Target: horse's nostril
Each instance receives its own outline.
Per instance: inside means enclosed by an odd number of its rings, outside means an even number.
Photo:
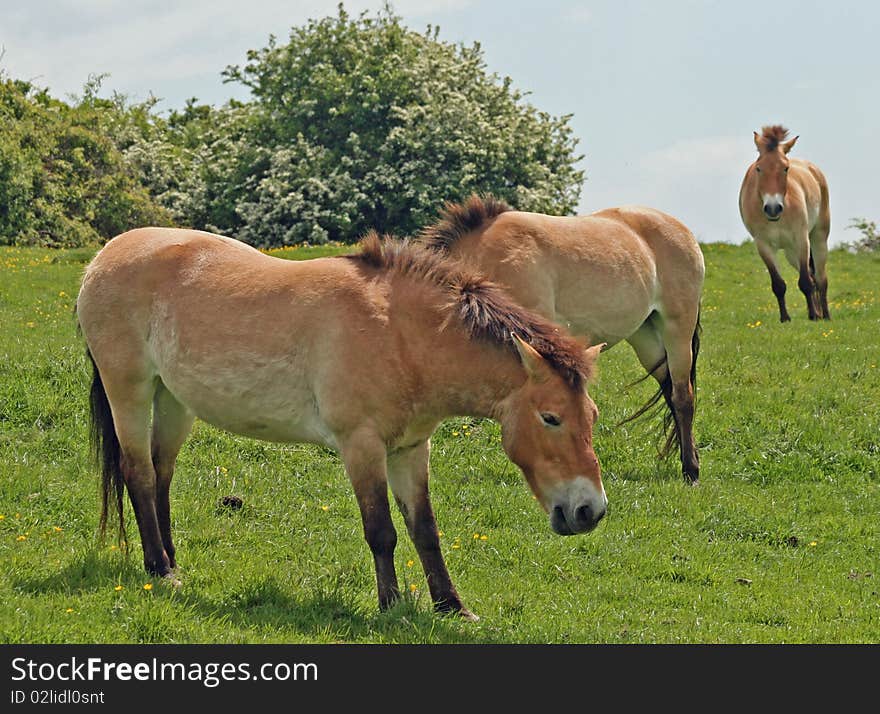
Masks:
[[[591,528],[596,520],[594,516],[592,508],[588,505],[579,506],[575,511],[575,516],[576,526],[581,529],[587,528]]]

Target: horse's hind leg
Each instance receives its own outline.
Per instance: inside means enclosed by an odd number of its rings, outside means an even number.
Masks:
[[[819,224],[809,233],[811,257],[813,264],[813,275],[818,295],[818,308],[820,315],[823,319],[830,319],[830,313],[828,305],[827,291],[828,287],[827,266],[828,251],[827,242],[830,226],[823,224]]]
[[[161,382],[157,386],[153,401],[153,416],[151,446],[151,457],[156,476],[156,510],[160,535],[171,569],[176,567],[175,549],[172,540],[170,514],[170,486],[174,471],[176,458],[192,427],[194,416],[187,408],[180,404]]]
[[[659,323],[659,316],[653,312],[637,331],[630,336],[627,340],[634,350],[640,362],[648,374],[654,377],[659,386],[659,394],[640,409],[630,419],[636,418],[646,411],[662,396],[666,402],[669,412],[667,423],[674,423],[674,410],[672,402],[672,391],[667,364],[666,351],[660,332]],[[677,440],[677,433],[673,430],[669,435],[666,445],[660,451],[664,457],[667,453],[672,441]]]
[[[435,610],[439,612],[454,612],[467,619],[474,620],[479,619],[463,606],[450,577],[440,549],[439,534],[429,495],[428,480],[429,442],[425,441],[412,447],[397,450],[388,456],[388,480],[406,524],[409,535],[416,548],[425,573]]]
[[[104,385],[113,415],[114,425],[120,448],[120,463],[124,481],[135,515],[140,535],[146,571],[159,576],[169,576],[171,567],[171,562],[164,548],[157,515],[157,482],[151,454],[150,422],[155,385],[154,379],[139,379],[117,375],[116,379],[104,379]]]
[[[661,320],[661,334],[667,354],[667,365],[671,381],[671,403],[680,450],[683,476],[693,484],[697,484],[699,477],[699,459],[693,433],[693,425],[695,409],[695,386],[694,381],[696,356],[694,348],[698,343],[698,315],[686,316],[679,315],[674,319],[668,318]]]

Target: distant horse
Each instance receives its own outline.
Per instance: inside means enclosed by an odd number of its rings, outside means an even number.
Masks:
[[[781,322],[791,321],[785,302],[786,284],[779,272],[776,260],[776,251],[783,250],[789,263],[799,271],[798,286],[805,296],[809,320],[830,319],[827,297],[828,279],[826,269],[828,253],[827,241],[830,230],[830,211],[828,186],[825,176],[813,163],[799,159],[789,159],[788,155],[798,137],[785,141],[789,131],[780,125],[763,127],[761,136],[754,132],[754,141],[759,154],[758,159],[749,166],[742,183],[739,198],[740,213],[745,226],[754,239],[757,250],[770,275],[772,291],[777,298]]]
[[[176,563],[171,534],[169,490],[176,458],[196,417],[235,434],[276,442],[313,442],[338,450],[357,497],[366,538],[374,558],[380,609],[386,609],[400,596],[393,558],[397,537],[389,511],[389,484],[419,555],[436,609],[474,617],[462,604],[443,561],[428,488],[429,438],[443,418],[459,415],[490,417],[500,422],[503,448],[522,472],[557,533],[564,535],[592,531],[606,512],[607,501],[591,439],[597,411],[586,390],[600,347],[588,348],[546,319],[521,307],[490,281],[424,248],[367,235],[358,254],[297,262],[271,257],[230,238],[181,229],[147,228],[127,232],[108,242],[87,267],[77,301],[77,317],[94,369],[91,396],[93,434],[103,473],[102,531],[110,508],[116,509],[123,539],[123,492],[128,492],[139,529],[146,570],[172,579]]]
[[[636,206],[609,208],[586,216],[562,217],[516,211],[497,199],[473,196],[461,204],[447,203],[437,223],[423,230],[418,239],[426,245],[465,261],[504,285],[518,301],[594,343],[604,342],[611,346],[624,339],[631,344],[645,370],[659,382],[659,392],[629,419],[642,415],[663,397],[668,407],[664,456],[678,443],[684,478],[695,485],[699,477],[699,459],[693,436],[696,370],[700,331],[699,316],[705,265],[699,245],[687,227],[671,216],[649,208]]]

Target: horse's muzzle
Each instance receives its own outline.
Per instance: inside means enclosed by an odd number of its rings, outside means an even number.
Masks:
[[[767,219],[771,221],[776,221],[780,219],[784,206],[780,203],[768,203],[763,205],[763,211]]]
[[[606,512],[605,507],[598,511],[589,504],[583,504],[575,508],[569,509],[557,504],[552,510],[550,516],[551,527],[556,534],[563,535],[571,535],[593,531]]]

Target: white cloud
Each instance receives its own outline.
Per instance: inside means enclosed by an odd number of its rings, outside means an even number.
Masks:
[[[693,177],[698,176],[716,176],[728,174],[733,166],[745,168],[751,159],[751,135],[708,137],[682,140],[646,154],[639,159],[639,168],[648,173],[655,174]]]
[[[587,24],[593,20],[593,13],[590,8],[581,3],[579,3],[572,7],[566,10],[566,18],[570,21],[579,24]]]
[[[337,13],[338,0],[226,0],[173,2],[169,0],[28,0],[4,9],[0,35],[0,44],[6,51],[0,67],[13,77],[32,80],[59,96],[79,92],[90,73],[110,73],[104,86],[142,98],[150,92],[166,97],[169,89],[211,101],[233,94],[232,88],[223,89],[220,73],[227,65],[245,62],[247,50],[265,46],[271,33],[284,41],[292,26]],[[399,0],[392,5],[396,13],[408,18],[425,19],[470,6],[473,0]],[[350,15],[379,12],[381,0],[350,0],[344,4]],[[203,87],[207,84],[217,96],[205,97]],[[183,88],[191,80],[188,93]]]

